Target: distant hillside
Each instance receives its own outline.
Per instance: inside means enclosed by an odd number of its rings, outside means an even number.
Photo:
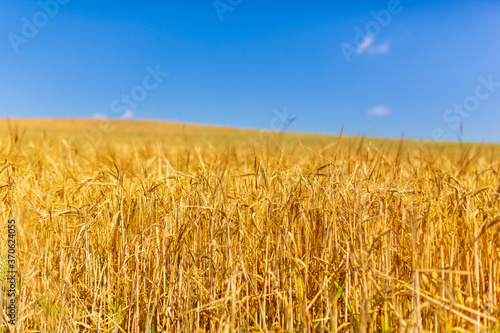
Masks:
[[[291,146],[302,145],[315,149],[338,149],[339,136],[285,132],[274,132],[266,130],[252,130],[218,126],[188,124],[159,121],[101,119],[0,119],[0,131],[4,139],[9,131],[9,127],[16,130],[26,140],[43,137],[50,141],[64,139],[69,142],[96,142],[100,141],[115,142],[170,142],[174,144],[184,143],[190,145],[237,145],[241,144],[259,146],[265,144],[274,148],[285,145],[287,149]],[[389,150],[400,149],[404,151],[422,148],[431,148],[438,153],[444,151],[461,153],[464,149],[481,148],[491,152],[491,157],[495,158],[500,155],[500,145],[469,143],[458,143],[392,139],[343,136],[340,144],[340,148],[360,149],[372,145],[374,149]]]

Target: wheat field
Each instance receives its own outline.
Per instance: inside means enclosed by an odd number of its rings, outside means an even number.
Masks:
[[[2,332],[237,332],[469,332],[500,331],[500,203],[500,147],[493,145],[440,143],[352,137],[273,133],[155,122],[115,121],[105,124],[97,120],[1,120],[0,170],[1,222]],[[8,284],[5,253],[9,218],[16,220],[17,309],[15,325],[9,324],[6,309]]]

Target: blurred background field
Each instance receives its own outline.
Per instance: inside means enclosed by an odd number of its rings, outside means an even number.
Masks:
[[[63,138],[66,142],[95,143],[101,141],[111,142],[161,143],[199,145],[230,146],[235,144],[254,145],[266,145],[271,142],[271,148],[277,148],[276,144],[286,143],[285,146],[306,145],[321,147],[332,145],[336,146],[339,141],[339,136],[302,133],[283,132],[267,130],[240,129],[228,127],[188,124],[160,121],[101,119],[0,119],[0,130],[3,135],[2,139],[8,139],[9,133],[9,123],[12,130],[18,129],[18,135],[22,135],[30,142],[39,139],[48,140],[53,143]],[[496,157],[499,145],[493,144],[447,142],[411,140],[407,139],[403,141],[391,139],[371,137],[367,139],[363,137],[345,136],[340,142],[341,147],[351,146],[359,148],[360,143],[363,148],[372,143],[383,149],[397,150],[402,143],[402,150],[411,149],[428,148],[437,153],[442,152],[448,154],[461,153],[464,148],[482,148],[484,152]],[[342,127],[340,123],[337,131],[341,132]]]

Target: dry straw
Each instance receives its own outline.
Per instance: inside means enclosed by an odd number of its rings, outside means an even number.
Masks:
[[[148,140],[126,139],[117,124],[116,137],[90,143],[77,134],[38,134],[37,130],[2,138],[0,194],[4,197],[10,190],[19,206],[17,237],[18,269],[23,281],[20,285],[17,331],[86,332],[319,332],[492,331],[499,328],[500,264],[500,176],[498,147],[478,145],[449,146],[429,143],[383,141],[354,138],[330,138],[282,135],[278,144],[271,139],[260,147],[249,147],[239,131],[230,144],[219,143],[215,132],[199,132],[185,140]],[[3,217],[9,212],[10,201],[2,200]],[[0,223],[5,231],[7,220]]]

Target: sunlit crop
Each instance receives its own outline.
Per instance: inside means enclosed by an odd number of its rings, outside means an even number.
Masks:
[[[6,242],[8,220],[14,216],[17,222],[18,311],[16,329],[22,332],[326,332],[484,331],[499,329],[500,265],[500,174],[498,146],[412,142],[349,137],[318,137],[276,133],[270,135],[226,129],[221,130],[170,125],[166,131],[148,129],[149,123],[118,125],[98,137],[87,135],[98,123],[65,123],[57,131],[43,124],[24,131],[28,123],[15,121],[2,132],[0,157],[1,233],[2,245]],[[9,327],[4,314],[3,332]],[[2,311],[6,300],[4,280]]]

